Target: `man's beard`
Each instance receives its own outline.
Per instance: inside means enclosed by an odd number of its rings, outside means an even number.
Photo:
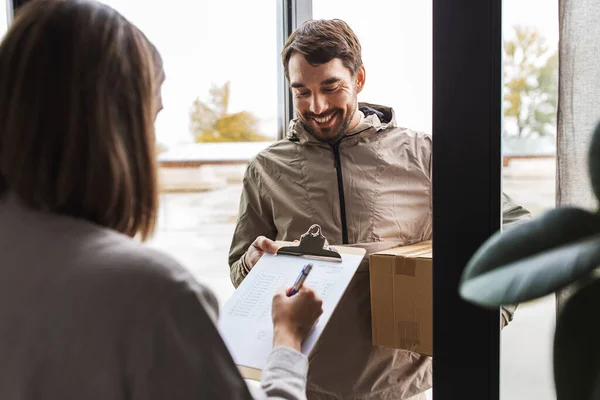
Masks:
[[[310,134],[318,140],[324,143],[329,144],[334,144],[338,142],[347,134],[350,123],[356,112],[356,108],[346,119],[345,118],[337,130],[334,135],[326,137],[322,137],[313,126],[313,125],[302,120],[301,121],[303,128]],[[342,113],[344,112],[339,109],[335,111],[334,110],[334,114]],[[307,118],[309,121],[313,117]]]

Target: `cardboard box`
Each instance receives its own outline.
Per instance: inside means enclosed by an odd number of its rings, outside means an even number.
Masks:
[[[432,252],[431,241],[414,244],[370,254],[370,278],[372,325],[372,341],[374,345],[398,349],[408,350],[422,354],[431,356],[433,352],[433,310],[432,287]]]

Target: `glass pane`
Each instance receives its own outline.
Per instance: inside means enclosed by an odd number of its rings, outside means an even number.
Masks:
[[[556,159],[556,121],[558,85],[558,3],[541,0],[503,0],[504,79],[503,164],[503,190],[517,203],[530,210],[534,217],[555,207]],[[555,399],[552,371],[552,346],[555,318],[555,296],[551,295],[519,306],[511,323],[501,333],[501,400]]]
[[[359,101],[394,107],[398,124],[411,129],[431,133],[432,107],[432,1],[384,0],[371,0],[366,7],[364,1],[354,0],[313,0],[313,18],[338,18],[347,22],[360,40],[362,48],[362,57],[367,77],[364,89],[358,96]]]
[[[7,29],[8,18],[7,11],[8,1],[13,1],[11,0],[5,0],[1,2],[0,3],[0,38],[3,37]]]
[[[236,0],[224,2],[214,1],[209,2],[181,0],[150,2],[142,0],[104,0],[139,27],[157,47],[163,58],[166,80],[162,89],[164,107],[156,122],[161,185],[160,216],[157,233],[151,244],[168,252],[193,272],[198,280],[210,285],[222,305],[234,290],[229,277],[228,253],[238,210],[241,182],[247,161],[277,138],[277,70],[276,5],[272,2]]]
[[[358,96],[358,101],[390,107],[394,108],[397,126],[432,134],[432,1],[406,1],[372,0],[367,3],[357,0],[313,0],[313,18],[318,19],[340,18],[349,25],[360,41],[362,49],[362,58],[366,71],[366,82],[363,90]],[[390,380],[407,381],[407,377],[396,377],[398,371],[391,371],[381,374],[380,381]],[[428,390],[426,394],[428,399],[432,399],[432,391]]]

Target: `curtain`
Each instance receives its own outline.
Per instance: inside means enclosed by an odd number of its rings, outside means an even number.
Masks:
[[[557,205],[573,205],[594,209],[597,205],[591,189],[587,171],[587,151],[593,129],[600,119],[600,2],[596,0],[560,0],[559,21],[559,93],[557,147]]]
[[[592,191],[587,170],[587,155],[589,143],[594,127],[600,120],[600,0],[559,0],[559,93],[557,143],[557,175],[556,200],[557,206],[570,205],[593,209],[598,206]],[[561,301],[569,294],[564,292],[557,295],[557,311],[560,311]]]

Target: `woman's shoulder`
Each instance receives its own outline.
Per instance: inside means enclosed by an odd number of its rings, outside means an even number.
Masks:
[[[163,251],[113,231],[107,230],[97,233],[92,245],[88,244],[91,248],[89,253],[91,257],[90,273],[94,275],[101,275],[106,274],[108,279],[112,281],[125,282],[130,285],[128,290],[134,291],[141,298],[148,297],[155,298],[160,297],[165,298],[182,291],[191,291],[196,292],[200,299],[205,299],[209,308],[216,307],[217,303],[211,291],[197,281],[190,271],[186,268],[172,256]],[[122,283],[120,287],[127,289]]]
[[[37,279],[50,279],[57,284],[63,282],[60,298],[69,301],[75,301],[85,307],[96,310],[110,311],[119,314],[151,312],[179,293],[193,291],[210,313],[216,314],[216,302],[210,290],[197,282],[193,275],[172,256],[136,239],[85,220],[33,210],[22,206],[18,203],[4,199],[0,204],[0,218],[4,223],[0,228],[0,237],[6,250],[4,258],[18,266],[13,272],[26,274]],[[32,246],[35,242],[35,252],[28,251]],[[46,266],[42,269],[36,268],[41,264]]]

